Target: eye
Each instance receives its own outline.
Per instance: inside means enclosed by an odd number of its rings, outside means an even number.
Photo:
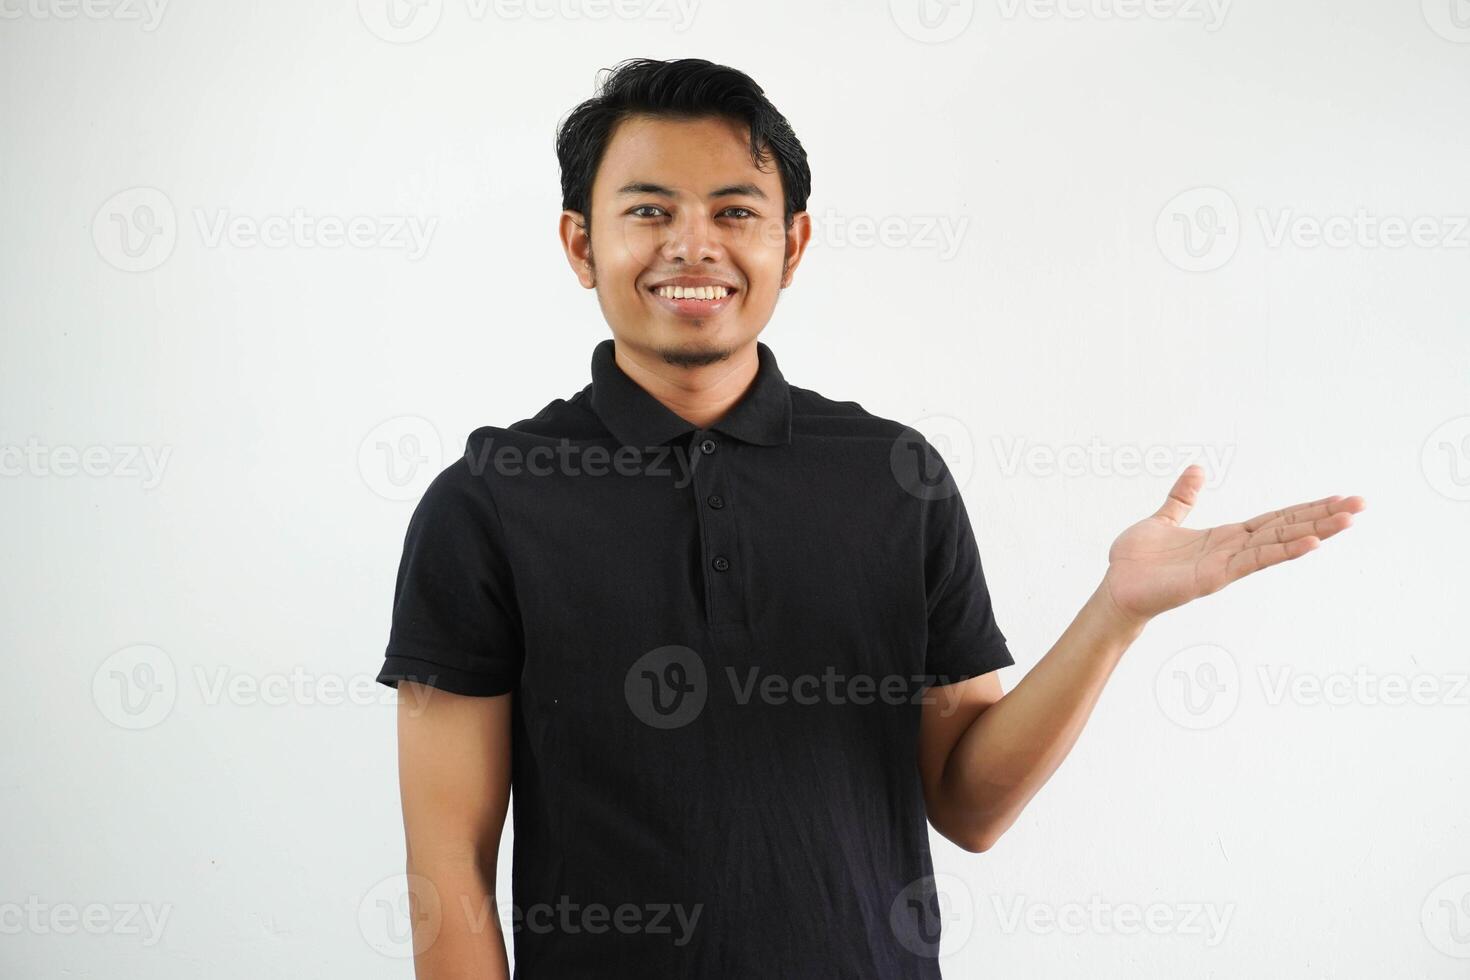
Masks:
[[[737,216],[743,219],[748,218],[753,218],[757,215],[750,209],[736,206],[726,209],[723,213],[727,214],[733,211],[742,212],[742,214]]]
[[[630,210],[628,214],[638,217],[655,217],[658,215],[640,214],[639,212],[647,211],[651,210],[656,211],[663,211],[661,207],[654,205],[640,205]]]

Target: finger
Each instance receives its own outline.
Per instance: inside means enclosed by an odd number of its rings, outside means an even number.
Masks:
[[[1165,501],[1153,516],[1177,526],[1185,519],[1197,500],[1198,491],[1204,480],[1204,469],[1197,464],[1190,464],[1180,475],[1171,489]]]
[[[1310,509],[1322,507],[1325,516],[1325,507],[1340,498],[1334,495],[1319,500],[1299,503],[1288,507],[1263,513],[1245,522],[1242,526],[1249,532],[1253,532],[1274,522],[1282,522],[1294,515],[1303,514]]]
[[[1365,502],[1361,496],[1342,497],[1338,494],[1316,501],[1306,502],[1262,514],[1246,522],[1242,526],[1249,532],[1254,532],[1263,528],[1281,524],[1290,524],[1327,517],[1340,512],[1356,513],[1365,508]]]
[[[1227,565],[1227,577],[1232,581],[1273,565],[1300,557],[1317,548],[1321,541],[1315,536],[1310,535],[1282,543],[1273,543],[1245,549],[1231,557]]]
[[[1242,547],[1247,548],[1272,543],[1282,543],[1308,536],[1314,536],[1324,540],[1339,533],[1352,525],[1352,515],[1344,510],[1330,516],[1288,524],[1278,524],[1265,527],[1249,535]]]

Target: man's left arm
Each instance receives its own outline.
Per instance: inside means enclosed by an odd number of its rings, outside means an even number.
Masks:
[[[995,672],[927,690],[923,708],[919,762],[930,823],[944,836],[969,851],[986,851],[1013,822],[1071,751],[1118,660],[1154,616],[1220,589],[1243,576],[1311,552],[1323,540],[1351,526],[1353,514],[1365,508],[1363,498],[1334,496],[1268,512],[1248,521],[1202,530],[1181,527],[1205,479],[1201,467],[1191,465],[1181,474],[1159,511],[1120,534],[1109,551],[1109,567],[1102,581],[1054,645],[1012,691],[1003,694]]]

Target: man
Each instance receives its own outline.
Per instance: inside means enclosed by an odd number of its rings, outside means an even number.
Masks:
[[[1198,466],[1184,470],[1160,510],[1116,539],[1104,578],[1048,654],[1004,697],[996,669],[1015,663],[995,619],[967,511],[941,459],[916,431],[786,382],[760,335],[810,242],[807,157],[789,125],[745,74],[701,60],[624,62],[562,125],[557,142],[563,185],[562,245],[580,283],[595,292],[613,336],[593,351],[591,384],[509,428],[483,427],[427,491],[408,528],[381,681],[399,686],[400,771],[418,976],[427,980],[508,975],[494,886],[503,819],[514,788],[513,937],[518,978],[936,978],[939,928],[927,827],[974,853],[990,849],[1069,752],[1119,657],[1152,617],[1258,569],[1302,555],[1350,524],[1362,498],[1329,497],[1204,532],[1181,528],[1204,477]]]

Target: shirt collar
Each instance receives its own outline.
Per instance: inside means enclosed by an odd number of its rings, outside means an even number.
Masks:
[[[614,339],[607,339],[598,343],[592,355],[590,397],[591,408],[623,446],[648,447],[658,445],[698,427],[669,409],[630,378],[616,363]],[[769,446],[789,443],[791,438],[791,399],[789,387],[779,369],[774,355],[766,345],[757,341],[759,365],[755,379],[745,393],[721,418],[707,427],[746,442]]]

